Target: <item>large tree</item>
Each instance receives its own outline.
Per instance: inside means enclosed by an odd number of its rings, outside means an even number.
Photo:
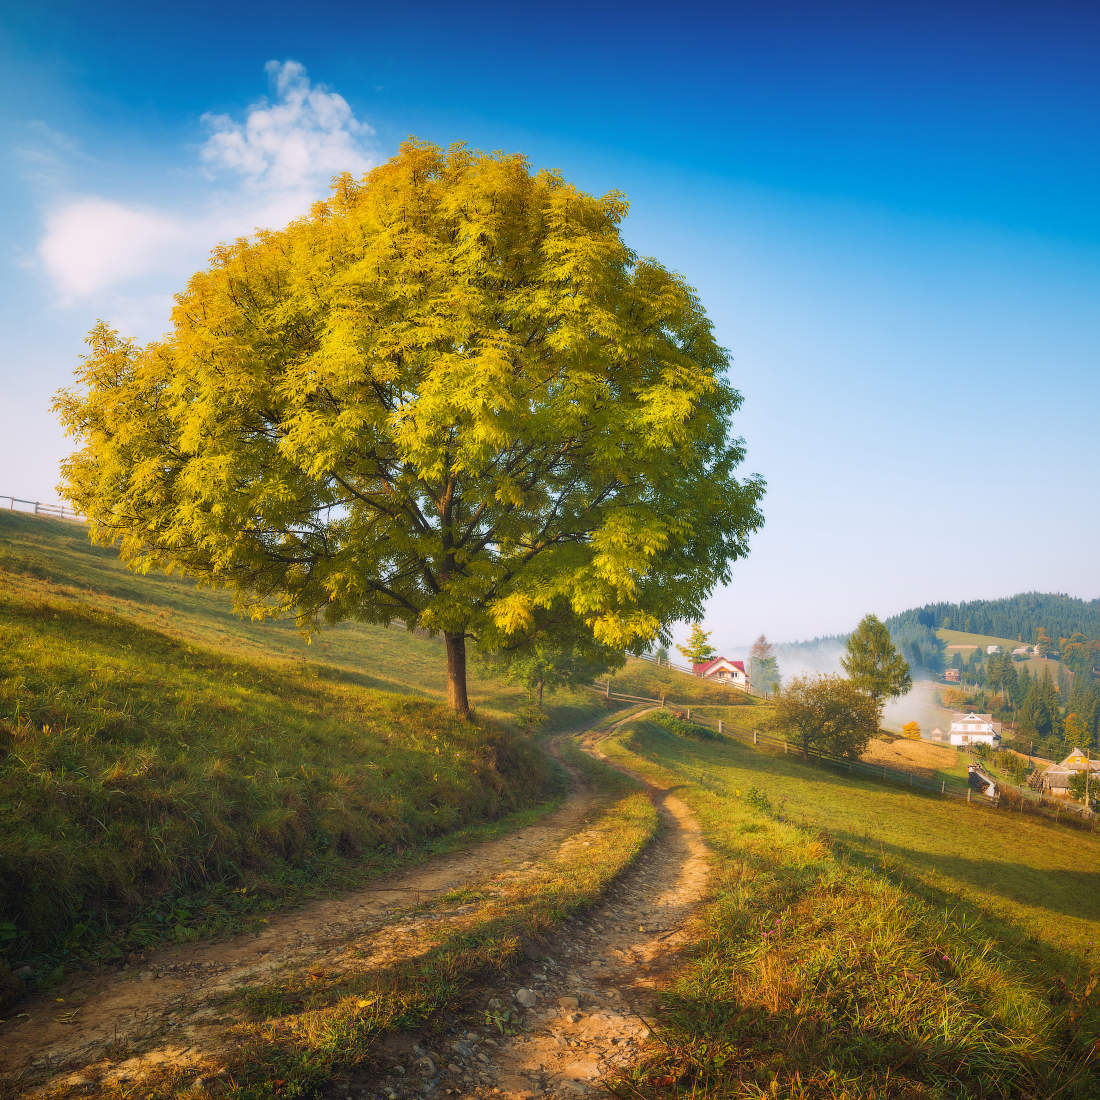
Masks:
[[[694,292],[680,277],[628,250],[619,233],[627,205],[618,193],[592,198],[551,172],[532,173],[524,158],[412,142],[360,181],[338,177],[330,198],[284,229],[220,247],[177,299],[168,336],[143,347],[98,324],[74,386],[55,398],[59,417],[81,447],[63,466],[62,492],[88,516],[95,539],[116,543],[132,568],[167,567],[233,591],[239,608],[255,616],[294,614],[302,628],[349,619],[416,626],[445,636],[452,706],[466,714],[466,639],[493,651],[537,630],[539,620],[583,627],[604,647],[639,650],[677,621],[696,617],[760,523],[761,479],[734,476],[745,451],[730,426],[742,398],[726,379],[727,359]]]
[[[854,685],[871,697],[877,707],[887,699],[906,694],[913,685],[908,664],[895,647],[887,627],[874,614],[867,614],[848,638],[845,655],[841,659],[842,667]]]
[[[814,677],[795,677],[775,697],[774,725],[779,729],[796,735],[806,757],[814,749],[858,759],[879,729],[879,707],[869,694],[859,689],[851,680],[838,676],[821,675]]]

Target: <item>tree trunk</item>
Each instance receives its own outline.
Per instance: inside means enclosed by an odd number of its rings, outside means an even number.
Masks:
[[[448,701],[457,716],[467,718],[470,711],[467,694],[466,657],[465,635],[461,633],[445,633],[448,671]]]
[[[540,679],[537,686],[537,699],[539,707],[541,708],[543,703],[543,694],[544,682]]]

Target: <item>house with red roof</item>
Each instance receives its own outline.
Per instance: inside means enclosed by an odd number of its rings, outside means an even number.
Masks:
[[[750,684],[749,678],[743,661],[736,661],[723,657],[718,657],[710,661],[693,664],[693,673],[702,678],[737,687],[748,692]]]

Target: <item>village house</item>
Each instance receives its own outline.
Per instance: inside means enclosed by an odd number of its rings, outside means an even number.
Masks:
[[[1078,747],[1074,747],[1063,761],[1049,766],[1036,776],[1031,785],[1050,795],[1063,796],[1069,794],[1069,784],[1075,775],[1088,769],[1091,775],[1096,775],[1098,785],[1100,785],[1100,760],[1091,760]]]
[[[960,670],[956,668],[949,668],[944,671],[944,678],[946,682],[953,683],[960,683]]]
[[[718,657],[711,661],[693,664],[693,672],[696,676],[737,687],[745,691],[749,690],[750,683],[743,661],[735,661],[722,657]]]
[[[949,740],[952,745],[963,746],[981,743],[992,745],[1000,740],[1001,724],[993,721],[992,714],[972,712],[954,712],[949,731]]]

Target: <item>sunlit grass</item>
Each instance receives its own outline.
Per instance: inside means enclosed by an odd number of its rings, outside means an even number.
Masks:
[[[295,896],[318,880],[332,883],[378,871],[458,831],[551,804],[561,789],[560,774],[507,719],[524,698],[517,687],[482,679],[472,691],[480,715],[474,724],[455,721],[440,701],[444,691],[442,646],[404,631],[346,628],[309,646],[282,624],[248,624],[234,617],[226,597],[165,576],[133,576],[108,552],[89,547],[80,525],[0,513],[0,819],[0,961],[33,958],[39,978],[79,957],[118,957],[166,939],[208,934]],[[549,699],[549,727],[577,725],[604,711],[597,697],[564,692]]]
[[[610,752],[676,790],[697,811],[718,862],[716,901],[707,913],[695,959],[667,996],[657,1052],[615,1086],[622,1096],[856,1097],[873,1096],[1096,1096],[1098,1082],[1088,1066],[1098,1026],[1095,986],[1089,985],[1100,911],[1100,838],[822,772],[789,757],[767,755],[738,744],[679,738],[656,722],[629,725]]]

